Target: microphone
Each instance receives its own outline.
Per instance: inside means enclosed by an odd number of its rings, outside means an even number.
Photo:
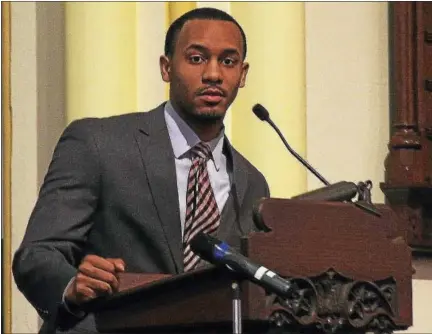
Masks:
[[[308,200],[323,201],[335,201],[340,202],[349,201],[357,195],[358,191],[358,186],[354,183],[345,181],[342,181],[329,185],[326,187],[321,188],[308,192],[290,198],[293,199]]]
[[[232,248],[226,243],[216,238],[202,232],[200,232],[190,241],[190,246],[193,251],[203,259],[215,265],[224,266],[230,270],[243,276],[267,290],[280,296],[287,296],[291,291],[292,286],[290,282],[265,267],[255,263]]]
[[[372,185],[370,181],[366,181],[366,183],[360,183],[357,185],[352,182],[343,181],[331,184],[314,168],[304,159],[292,149],[285,139],[281,132],[271,119],[266,108],[260,104],[256,104],[252,109],[254,113],[261,121],[265,121],[269,123],[277,133],[290,153],[320,180],[326,187],[321,188],[292,197],[294,199],[324,201],[349,201],[359,193],[359,198],[354,204],[358,207],[370,213],[381,216],[380,212],[373,205],[371,201],[370,190]]]
[[[256,104],[252,109],[254,113],[260,120],[268,122],[278,134],[286,147],[293,156],[299,161],[323,183],[327,186],[291,198],[294,199],[324,201],[347,201],[352,199],[358,193],[358,186],[352,182],[343,181],[333,184],[331,184],[314,168],[294,150],[290,146],[279,129],[270,118],[269,113],[265,107],[260,104]]]
[[[328,186],[330,183],[314,168],[304,159],[296,152],[292,149],[285,139],[283,135],[279,129],[270,118],[269,113],[265,107],[260,104],[256,104],[252,109],[254,113],[261,121],[265,121],[269,123],[277,133],[290,153],[299,161],[311,172],[323,183]]]

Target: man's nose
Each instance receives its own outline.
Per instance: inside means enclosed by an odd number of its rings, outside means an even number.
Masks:
[[[203,83],[209,82],[214,83],[221,83],[222,81],[222,74],[219,62],[216,60],[212,60],[207,63],[207,64],[204,69],[203,76],[202,74],[202,79]]]

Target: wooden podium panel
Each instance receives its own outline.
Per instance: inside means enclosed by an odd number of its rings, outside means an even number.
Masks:
[[[90,311],[95,313],[98,330],[105,332],[128,333],[232,333],[232,297],[231,284],[237,280],[241,281],[242,312],[244,333],[347,333],[388,332],[405,329],[412,325],[412,279],[411,252],[406,242],[407,231],[395,213],[385,206],[379,206],[380,216],[373,215],[351,204],[277,199],[263,199],[256,207],[254,219],[257,225],[269,232],[256,232],[242,239],[242,252],[253,261],[265,266],[292,281],[294,289],[288,296],[276,296],[222,267],[210,267],[175,276],[125,273],[121,278],[121,290],[117,295],[94,301],[88,305]]]

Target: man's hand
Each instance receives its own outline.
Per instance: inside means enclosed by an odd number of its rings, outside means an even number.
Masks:
[[[78,269],[78,272],[73,281],[69,286],[65,294],[65,300],[74,304],[77,305],[103,295],[111,294],[114,292],[118,291],[119,286],[118,277],[118,272],[124,272],[125,268],[125,262],[121,259],[104,258],[94,255],[87,255],[83,260]]]

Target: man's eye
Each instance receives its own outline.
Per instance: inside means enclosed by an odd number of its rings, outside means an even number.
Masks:
[[[190,57],[190,62],[194,64],[200,64],[204,61],[203,57],[196,55]]]
[[[226,58],[223,60],[223,64],[227,66],[233,66],[235,64],[235,60],[234,60],[230,58]]]

